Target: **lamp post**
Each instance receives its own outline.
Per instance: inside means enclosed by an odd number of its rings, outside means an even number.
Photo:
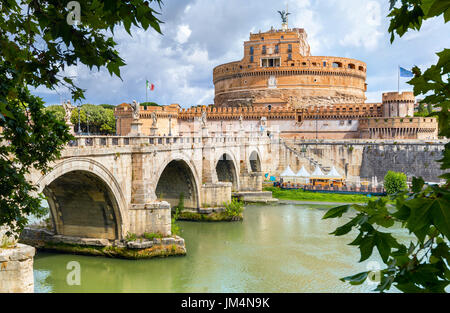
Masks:
[[[89,133],[89,114],[90,113],[86,112],[87,124],[87,136],[91,135]]]
[[[80,112],[81,104],[77,106],[78,112],[78,135],[82,134],[81,133],[80,122]]]

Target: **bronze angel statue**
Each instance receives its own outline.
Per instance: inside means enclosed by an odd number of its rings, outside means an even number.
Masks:
[[[288,15],[292,14],[291,13],[287,13],[287,12],[283,10],[284,11],[278,11],[278,12],[280,15],[283,23],[287,23],[287,19]]]

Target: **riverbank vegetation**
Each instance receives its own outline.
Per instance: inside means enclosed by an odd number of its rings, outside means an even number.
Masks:
[[[282,200],[308,201],[327,202],[357,203],[366,203],[373,198],[365,195],[358,195],[331,193],[320,193],[316,192],[304,191],[302,189],[298,189],[284,190],[277,187],[265,187],[264,190],[267,191],[271,191],[273,197]]]

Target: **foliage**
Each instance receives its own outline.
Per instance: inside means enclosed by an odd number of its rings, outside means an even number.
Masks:
[[[80,124],[81,132],[86,133],[89,125],[89,133],[104,134],[114,134],[116,131],[116,123],[113,109],[105,108],[101,105],[85,104],[80,107]],[[78,132],[78,109],[73,109],[71,117],[71,121],[75,127],[75,132]]]
[[[64,122],[65,114],[64,107],[63,109],[62,105],[51,105],[44,108],[44,111],[52,113],[58,121],[63,122]]]
[[[138,240],[137,239],[137,235],[134,233],[127,232],[127,234],[125,238],[125,241],[129,242],[134,241]]]
[[[155,238],[163,238],[163,235],[159,233],[145,233],[144,232],[143,237],[146,239],[151,241],[152,240]]]
[[[223,204],[225,208],[225,214],[231,217],[238,217],[243,213],[244,207],[244,203],[235,198],[231,200],[231,202]]]
[[[356,203],[365,203],[372,199],[365,195],[353,194],[324,193],[305,191],[301,189],[282,190],[282,189],[275,187],[265,187],[264,190],[267,191],[271,191],[274,198],[285,200],[307,201],[330,202]]]
[[[396,206],[388,207],[383,199],[369,202],[367,206],[355,205],[347,205],[334,208],[325,213],[324,218],[340,218],[351,208],[356,209],[356,216],[352,217],[346,224],[337,228],[332,234],[336,236],[347,234],[353,229],[359,231],[358,236],[349,244],[359,247],[361,254],[360,262],[367,260],[372,254],[374,248],[376,247],[385,266],[380,272],[380,282],[375,290],[382,292],[394,286],[403,292],[444,292],[450,281],[450,251],[449,247],[450,229],[450,172],[450,143],[446,143],[440,168],[446,172],[442,176],[446,181],[443,186],[425,186],[422,178],[413,178],[412,194],[408,195],[406,190],[392,196]],[[408,83],[414,86],[414,95],[426,95],[422,102],[442,108],[430,114],[439,118],[439,136],[450,137],[449,109],[450,99],[449,77],[450,69],[450,48],[437,53],[439,60],[423,72],[416,66],[412,70],[415,76]],[[391,43],[394,39],[396,34],[401,37],[409,30],[420,30],[423,20],[443,15],[445,22],[450,21],[450,0],[390,0],[390,23]],[[396,232],[382,232],[379,228],[390,229],[396,227],[404,228],[411,234],[411,240],[407,243],[401,243]],[[340,279],[354,285],[362,284],[370,276],[368,271]]]
[[[420,101],[418,109],[418,113],[425,113],[426,111],[425,112],[425,107],[422,101],[421,103]]]
[[[390,195],[407,189],[407,178],[405,174],[400,172],[388,171],[384,178],[384,185],[386,192]]]
[[[160,106],[160,105],[154,102],[144,102],[139,104],[142,106]]]
[[[184,193],[180,193],[179,199],[179,203],[178,204],[175,208],[176,214],[178,214],[178,213],[183,211],[185,209],[184,204]]]
[[[120,77],[120,67],[126,65],[115,49],[116,45],[113,38],[114,30],[119,26],[124,26],[129,34],[131,25],[146,29],[150,27],[160,33],[159,21],[156,17],[157,12],[149,6],[150,1],[161,5],[161,0],[100,1],[94,0],[79,0],[81,23],[69,23],[73,8],[67,8],[68,1],[28,0],[3,0],[0,9],[0,126],[2,130],[2,140],[9,144],[0,146],[0,225],[7,224],[17,235],[27,223],[27,216],[33,214],[40,217],[40,196],[36,195],[37,190],[25,177],[31,170],[35,169],[44,173],[49,170],[49,163],[58,158],[65,143],[72,139],[67,126],[59,120],[57,116],[44,109],[43,100],[30,94],[29,88],[47,88],[51,90],[68,86],[74,100],[78,101],[84,97],[84,91],[75,85],[73,79],[65,74],[68,68],[86,64],[91,70],[94,66],[99,70],[103,67],[107,68],[110,74]]]
[[[172,235],[176,235],[180,236],[182,231],[180,226],[176,222],[176,217],[172,217],[171,220],[171,231]]]

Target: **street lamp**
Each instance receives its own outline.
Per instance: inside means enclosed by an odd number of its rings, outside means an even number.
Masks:
[[[78,112],[78,135],[82,134],[81,133],[80,122],[80,112],[81,104],[77,106]]]
[[[90,113],[86,112],[87,124],[87,136],[91,135],[89,133],[89,114]]]

